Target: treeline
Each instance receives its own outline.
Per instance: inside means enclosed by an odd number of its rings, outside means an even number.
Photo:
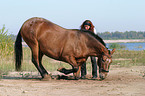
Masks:
[[[106,40],[110,40],[123,39],[145,39],[145,31],[135,32],[137,31],[131,31],[121,32],[118,31],[114,32],[108,32],[98,33],[98,35],[102,38]]]
[[[107,40],[111,40],[124,39],[145,39],[145,31],[143,32],[139,31],[141,32],[131,31],[121,32],[115,31],[117,32],[107,32],[97,33],[102,39]],[[10,36],[14,41],[16,37],[16,35],[11,34]]]

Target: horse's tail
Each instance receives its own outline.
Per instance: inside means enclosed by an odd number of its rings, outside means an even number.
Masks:
[[[21,69],[21,64],[23,55],[22,48],[22,38],[20,32],[21,32],[21,28],[17,36],[14,47],[15,53],[15,63],[16,71],[20,71]]]

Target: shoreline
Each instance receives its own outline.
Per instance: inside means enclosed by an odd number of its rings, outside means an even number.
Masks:
[[[145,39],[127,39],[125,40],[122,39],[118,40],[104,40],[105,43],[134,43],[145,42]],[[28,45],[23,41],[22,44],[24,46]]]
[[[122,39],[118,40],[104,40],[105,43],[134,43],[145,42],[145,39]]]

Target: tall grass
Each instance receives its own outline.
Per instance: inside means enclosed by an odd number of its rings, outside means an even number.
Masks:
[[[0,28],[0,58],[10,55],[13,53],[13,41],[11,37],[7,35],[8,29],[7,31],[4,24],[1,30]]]
[[[13,52],[14,54],[13,49],[13,41],[11,37],[7,35],[8,29],[7,31],[4,24],[1,30],[0,28],[0,74],[4,72],[4,74],[7,70],[8,72],[8,69],[12,70],[13,68],[13,64],[12,66],[13,60]]]
[[[125,49],[127,47],[125,45],[121,45],[117,43],[111,43],[110,45],[109,43],[109,48],[111,49],[115,49],[114,48],[121,50],[119,49]]]
[[[114,53],[113,58],[113,64],[112,62],[113,65],[128,66],[145,66],[145,50],[140,51],[136,51],[122,50],[118,50]]]
[[[143,51],[137,51],[121,50],[116,50],[116,51],[113,55],[113,61],[111,65],[119,65],[121,67],[138,66],[145,66],[145,53],[144,49]],[[71,66],[69,64],[59,61],[54,60],[46,56],[44,56],[42,60],[42,62],[45,68],[50,72],[56,71],[59,67],[71,68]],[[37,70],[34,65],[31,61],[31,50],[27,47],[23,47],[23,58],[22,67],[22,71],[37,71]],[[6,57],[1,59],[0,62],[0,70],[6,73],[6,72],[11,71],[15,71],[15,69],[14,56],[12,55],[8,55],[10,56],[6,56]],[[92,66],[89,58],[87,61],[87,68],[90,73],[91,71],[91,66]]]

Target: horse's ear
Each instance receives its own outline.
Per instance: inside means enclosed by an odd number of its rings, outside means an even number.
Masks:
[[[115,52],[116,48],[115,48],[111,51],[111,55]]]

